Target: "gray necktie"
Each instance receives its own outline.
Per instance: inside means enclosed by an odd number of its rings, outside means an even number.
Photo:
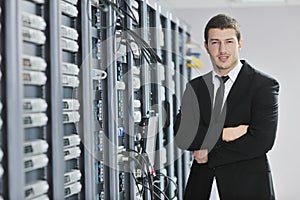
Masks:
[[[225,83],[229,78],[228,74],[227,76],[221,76],[223,77],[215,76],[219,79],[220,85],[218,89],[216,94],[214,106],[213,111],[213,115],[215,120],[217,120],[221,112],[221,110],[223,103],[224,93],[225,87]]]

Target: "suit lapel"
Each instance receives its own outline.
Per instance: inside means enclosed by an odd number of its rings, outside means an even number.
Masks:
[[[204,103],[202,108],[204,112],[200,113],[203,115],[203,119],[207,122],[205,123],[209,123],[211,115],[213,102],[214,88],[214,86],[212,80],[212,72],[209,72],[209,73],[203,76],[203,80],[207,88],[209,94],[209,98],[206,98],[205,105]]]
[[[227,113],[230,113],[231,110],[234,109],[235,105],[242,99],[246,96],[247,96],[248,89],[251,84],[251,80],[253,79],[253,74],[254,70],[249,64],[245,62],[241,70],[238,75],[236,80],[233,85],[229,93],[226,101],[227,105]]]
[[[212,80],[212,72],[209,73],[203,76],[203,79],[207,87],[209,92],[211,105],[212,105],[214,92],[214,86]]]

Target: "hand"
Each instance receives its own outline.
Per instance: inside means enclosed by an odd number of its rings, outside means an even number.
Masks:
[[[197,150],[193,152],[194,159],[195,159],[197,163],[202,164],[207,163],[208,161],[208,151],[207,149],[203,149],[201,150]]]
[[[240,125],[236,127],[232,127],[224,128],[223,130],[222,137],[223,141],[229,142],[234,140],[242,136],[247,133],[247,128],[248,130],[249,125]]]

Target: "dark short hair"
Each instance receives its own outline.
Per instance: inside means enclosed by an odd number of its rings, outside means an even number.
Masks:
[[[236,31],[236,35],[239,42],[241,38],[240,26],[236,19],[233,18],[225,14],[218,14],[210,19],[207,24],[205,28],[204,37],[206,44],[208,41],[208,34],[209,30],[213,28],[226,29],[233,29]]]

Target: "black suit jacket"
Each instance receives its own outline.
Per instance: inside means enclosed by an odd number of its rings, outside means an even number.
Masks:
[[[208,163],[210,167],[214,167],[218,166],[251,159],[265,155],[273,146],[276,134],[278,115],[278,99],[279,85],[277,81],[269,76],[254,69],[245,61],[241,61],[243,65],[240,72],[229,93],[226,102],[227,107],[225,115],[225,121],[222,127],[235,127],[239,125],[249,125],[247,133],[241,137],[231,142],[222,141],[221,132],[212,134],[218,134],[218,140],[209,153]],[[208,131],[210,126],[213,94],[212,74],[210,73],[192,80],[188,83],[182,99],[181,112],[177,115],[174,128],[175,134],[175,142],[180,149],[195,150],[207,148],[205,145],[205,137],[207,137]]]

